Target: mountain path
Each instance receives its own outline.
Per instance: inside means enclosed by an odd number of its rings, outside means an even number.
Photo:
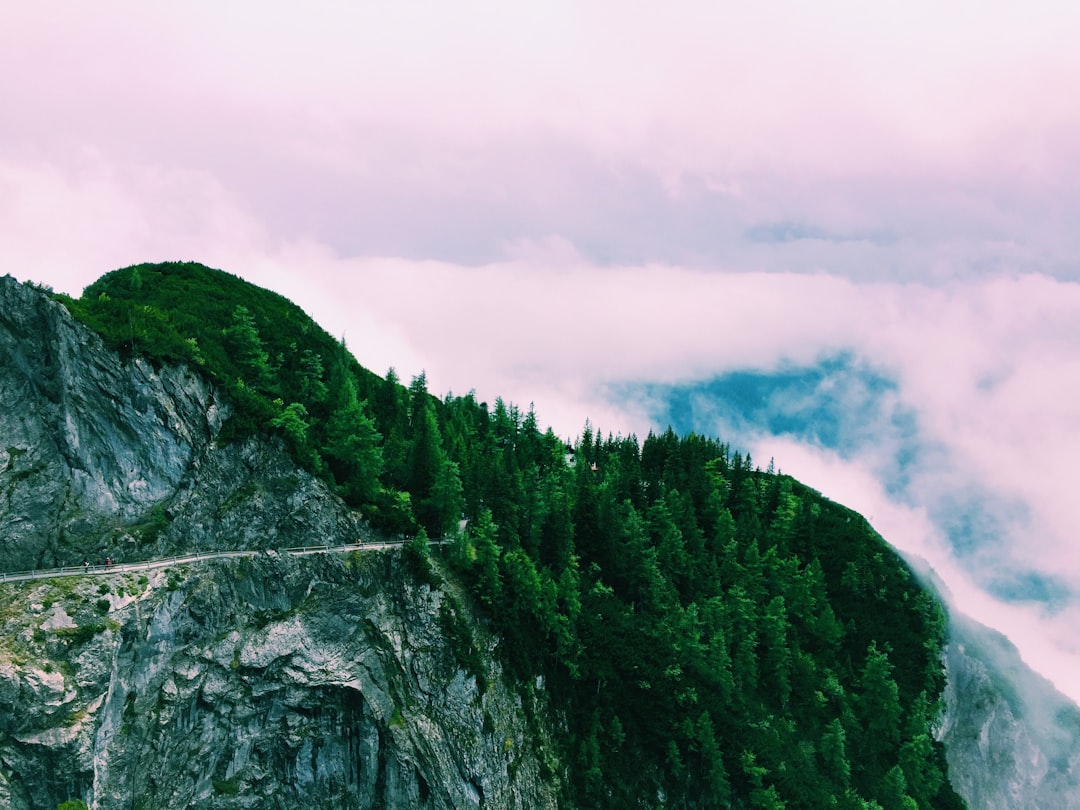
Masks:
[[[146,571],[211,560],[269,555],[303,556],[324,553],[340,553],[356,551],[375,551],[403,547],[405,540],[372,542],[358,541],[338,546],[307,546],[282,549],[258,549],[200,552],[135,562],[72,566],[50,569],[5,573],[0,571],[0,583],[21,582],[75,576],[99,576]],[[446,543],[445,539],[429,540],[431,546]]]

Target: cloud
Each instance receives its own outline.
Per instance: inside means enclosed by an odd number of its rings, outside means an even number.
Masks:
[[[107,270],[152,258],[169,259],[214,256],[224,259],[264,247],[268,241],[261,226],[237,202],[232,194],[207,173],[160,167],[135,167],[110,164],[92,150],[84,150],[73,163],[65,166],[42,160],[0,161],[0,252],[5,257],[5,271],[52,283],[58,290],[75,294]]]
[[[577,434],[586,416],[606,431],[646,433],[676,386],[709,400],[716,424],[736,426],[787,470],[804,464],[809,484],[848,493],[902,541],[914,527],[941,556],[951,586],[981,619],[998,618],[1026,653],[1051,668],[1080,663],[1066,621],[1077,619],[1071,589],[1080,579],[1071,479],[1080,444],[1080,231],[1079,53],[1070,38],[1079,12],[1058,2],[871,5],[839,0],[814,5],[681,3],[663,8],[610,3],[308,4],[302,13],[282,4],[156,6],[107,0],[90,7],[45,1],[9,9],[0,32],[0,249],[7,271],[75,293],[106,270],[145,260],[193,259],[234,272],[292,297],[379,373],[393,364],[405,378],[426,368],[432,388],[530,402],[563,435]],[[742,374],[742,393],[701,389],[701,385]],[[981,553],[953,551],[978,535]],[[747,391],[765,401],[741,413]]]
[[[820,226],[788,221],[781,221],[756,224],[745,230],[743,236],[747,241],[769,244],[780,244],[805,240],[813,240],[838,243],[851,242],[892,243],[896,238],[886,233],[834,233]]]
[[[300,14],[284,6],[240,2],[212,11],[195,6],[161,9],[116,1],[85,8],[46,2],[14,11],[0,36],[0,100],[11,113],[0,136],[0,154],[50,162],[66,171],[88,148],[116,175],[157,171],[212,178],[240,208],[284,242],[316,241],[344,256],[392,256],[480,264],[496,261],[505,242],[564,237],[597,264],[649,263],[773,272],[830,272],[860,279],[945,277],[1023,270],[1075,277],[1080,238],[1070,226],[1080,209],[1076,96],[1080,58],[1063,34],[1075,10],[1042,3],[1019,17],[1006,5],[869,8],[836,0],[809,12],[768,2],[748,8],[689,2],[663,12],[622,5],[468,3],[452,7],[318,2]]]

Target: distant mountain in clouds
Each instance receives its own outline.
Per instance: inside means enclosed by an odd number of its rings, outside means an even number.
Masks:
[[[1016,647],[1002,635],[956,612],[951,617],[950,639],[945,658],[949,677],[944,696],[947,708],[939,736],[945,742],[953,782],[972,808],[983,810],[1072,810],[1080,807],[1080,709],[1022,662]]]

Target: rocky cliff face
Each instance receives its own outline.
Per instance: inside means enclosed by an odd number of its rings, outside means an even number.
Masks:
[[[198,549],[268,549],[260,557],[203,563],[152,572],[0,584],[0,808],[53,810],[59,802],[78,797],[94,808],[512,808],[555,807],[561,770],[552,752],[541,684],[511,685],[500,674],[493,646],[448,583],[437,588],[417,584],[394,551],[290,558],[272,548],[351,542],[364,534],[364,527],[321,483],[297,468],[275,441],[216,442],[227,409],[203,379],[183,369],[122,362],[40,291],[3,277],[0,281],[0,568],[9,571],[115,558],[133,560]]]
[[[221,445],[214,440],[229,411],[204,379],[183,368],[154,368],[142,361],[123,363],[92,333],[71,319],[65,309],[38,291],[7,277],[0,279],[0,554],[5,570],[51,567],[112,558],[133,560],[201,548],[271,548],[357,538],[363,532],[357,522],[320,483],[296,468],[279,443],[260,439]]]
[[[1080,807],[1080,710],[1046,681],[1024,665],[1015,647],[999,634],[963,616],[955,615],[951,622],[951,636],[946,652],[947,684],[945,694],[946,711],[939,737],[945,742],[951,782],[973,810],[1075,810]]]
[[[266,557],[201,564],[148,574],[87,577],[3,586],[2,634],[6,648],[0,656],[0,806],[17,810],[55,807],[68,798],[82,798],[92,808],[535,808],[556,806],[557,767],[548,747],[538,695],[506,686],[492,657],[493,640],[473,631],[468,617],[449,589],[416,585],[390,551],[290,559],[271,554]],[[463,660],[483,661],[481,673],[466,670]]]

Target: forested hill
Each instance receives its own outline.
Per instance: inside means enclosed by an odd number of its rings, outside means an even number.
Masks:
[[[539,427],[536,416],[497,399],[492,407],[470,395],[440,399],[429,395],[422,375],[405,388],[391,371],[384,380],[359,366],[348,351],[288,300],[220,271],[179,263],[135,266],[107,274],[76,299],[57,297],[119,353],[200,368],[220,385],[235,409],[224,431],[228,440],[267,430],[278,432],[300,460],[385,532],[455,537],[449,574],[465,583],[502,637],[500,655],[522,685],[542,676],[552,702],[565,716],[562,750],[551,752],[551,768],[567,771],[566,807],[949,808],[964,806],[949,784],[944,755],[931,730],[940,710],[945,619],[941,607],[864,519],[789,477],[762,471],[725,443],[697,435],[604,436],[587,425],[572,445]],[[415,574],[437,585],[440,575],[420,542],[410,545]],[[443,616],[446,632],[459,638],[467,667],[471,629],[455,615]]]

